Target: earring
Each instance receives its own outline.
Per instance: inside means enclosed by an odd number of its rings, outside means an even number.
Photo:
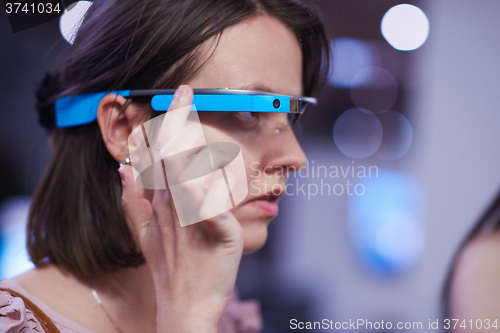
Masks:
[[[120,159],[119,164],[121,168],[124,165],[130,165],[131,163],[130,157],[127,157],[123,160],[125,161],[121,161]]]

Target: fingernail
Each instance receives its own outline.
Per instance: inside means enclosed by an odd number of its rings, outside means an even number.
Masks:
[[[182,86],[179,86],[177,90],[175,92],[174,97],[177,97],[187,95],[188,90],[186,86],[184,85],[180,85]]]

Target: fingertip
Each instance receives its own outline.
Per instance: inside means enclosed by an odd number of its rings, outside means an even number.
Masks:
[[[127,167],[130,167],[127,165],[121,165],[118,169],[122,183],[123,181],[124,183],[127,177]]]
[[[122,185],[129,183],[132,183],[129,181],[134,179],[133,172],[133,167],[130,165],[122,165],[118,170],[122,183]]]
[[[122,204],[125,201],[130,201],[131,199],[135,199],[144,197],[146,191],[142,187],[137,185],[135,181],[134,172],[135,169],[130,165],[123,165],[117,170],[120,174],[121,179],[122,195]]]
[[[192,89],[189,85],[180,85],[177,89],[174,94],[175,97],[186,96],[190,94],[192,94],[193,90]]]
[[[175,109],[189,105],[191,103],[193,96],[193,89],[188,85],[182,85],[177,88],[177,89],[174,94],[174,99],[173,97],[172,105]]]
[[[122,169],[122,166],[119,166],[121,167],[117,170],[120,176],[121,182],[125,181],[124,180],[124,176],[123,173],[121,169]]]

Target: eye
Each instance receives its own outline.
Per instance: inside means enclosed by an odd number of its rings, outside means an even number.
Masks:
[[[258,127],[260,123],[260,119],[258,113],[254,112],[232,112],[233,118],[235,122],[233,126],[236,126],[242,130],[253,130]]]
[[[238,117],[245,121],[253,122],[257,122],[258,121],[258,117],[257,113],[253,112],[237,112]]]

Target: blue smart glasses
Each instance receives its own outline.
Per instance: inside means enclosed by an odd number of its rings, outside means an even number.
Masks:
[[[311,97],[284,95],[260,91],[229,89],[223,88],[221,89],[194,89],[194,94],[192,111],[255,112],[275,112],[288,114],[288,122],[292,129],[296,127],[308,106],[316,104],[317,100]],[[116,94],[128,98],[150,98],[151,107],[157,111],[167,111],[173,98],[176,89],[161,89],[157,90],[126,90],[92,93],[60,98],[55,102],[55,113],[56,123],[59,128],[71,127],[89,123],[97,120],[97,108],[102,98],[108,94]]]

